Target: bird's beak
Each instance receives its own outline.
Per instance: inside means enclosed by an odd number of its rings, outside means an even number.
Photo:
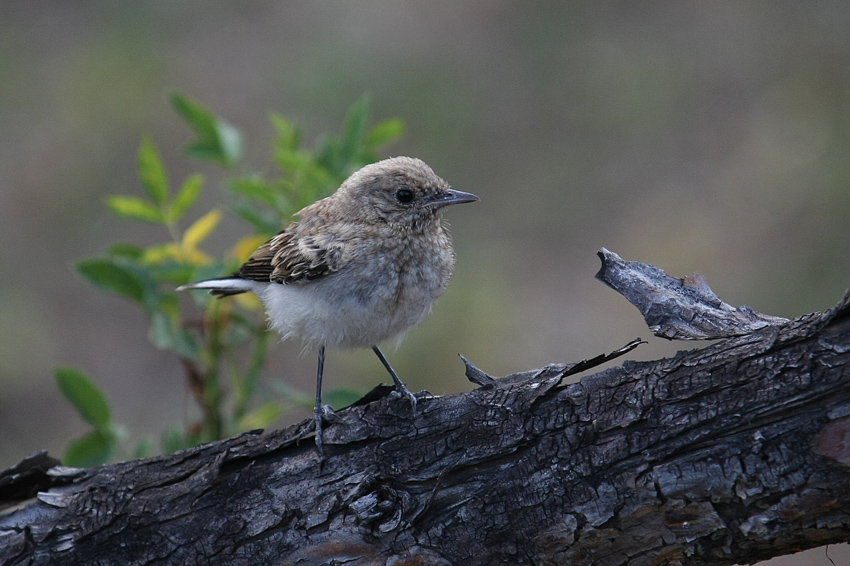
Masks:
[[[452,189],[451,189],[446,192],[438,196],[429,204],[434,208],[439,208],[450,205],[472,202],[479,200],[477,196],[473,194]]]

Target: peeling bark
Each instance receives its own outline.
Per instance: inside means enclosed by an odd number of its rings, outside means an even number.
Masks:
[[[566,385],[562,378],[577,367],[558,365],[497,379],[468,364],[466,373],[483,387],[464,394],[421,398],[415,417],[405,399],[384,397],[385,389],[338,413],[325,432],[325,460],[321,461],[311,441],[295,442],[300,425],[266,434],[251,433],[166,456],[82,470],[61,468],[41,453],[0,474],[0,564],[296,564],[419,565],[566,564],[611,565],[746,563],[850,538],[850,309],[847,298],[832,310],[769,325],[710,346],[652,362],[628,362]]]

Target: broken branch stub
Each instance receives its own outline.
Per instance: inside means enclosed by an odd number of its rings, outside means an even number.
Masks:
[[[724,302],[711,290],[703,276],[697,272],[682,279],[669,276],[657,267],[639,262],[626,262],[618,255],[602,247],[597,254],[603,264],[595,277],[617,291],[639,309],[651,331],[657,336],[673,340],[689,340],[722,339],[745,335],[766,327],[787,323],[788,319],[762,314],[746,306],[734,307]]]
[[[491,376],[479,368],[463,355],[459,354],[465,365],[466,371],[465,375],[469,381],[484,388],[502,387],[534,379],[547,379],[554,375],[559,375],[561,379],[589,370],[628,353],[646,342],[638,337],[624,346],[612,352],[598,355],[592,358],[569,364],[550,364],[543,368],[526,372],[516,373],[502,378]]]

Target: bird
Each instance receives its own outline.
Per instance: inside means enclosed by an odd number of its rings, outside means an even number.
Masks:
[[[313,420],[300,436],[314,431],[317,450],[323,456],[323,423],[330,418],[331,409],[322,404],[322,382],[326,349],[371,348],[392,378],[396,394],[409,399],[415,415],[417,398],[399,377],[378,345],[389,341],[398,347],[406,332],[423,319],[446,288],[455,266],[455,252],[441,215],[445,207],[479,200],[476,195],[454,189],[420,159],[399,156],[368,164],[350,175],[333,194],[297,211],[295,221],[256,250],[244,264],[230,276],[179,286],[178,290],[204,289],[219,298],[251,291],[263,302],[270,327],[279,332],[283,339],[301,339],[305,351],[318,351],[315,406]]]

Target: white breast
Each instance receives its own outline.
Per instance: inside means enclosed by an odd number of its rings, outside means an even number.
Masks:
[[[376,256],[360,269],[342,271],[308,283],[285,285],[270,282],[255,291],[265,304],[270,325],[286,338],[300,338],[307,349],[316,349],[323,345],[329,348],[347,348],[370,347],[389,340],[400,341],[406,331],[429,313],[435,301],[444,290],[451,272],[453,256],[441,258],[429,258],[428,262],[404,265],[402,270],[388,269],[388,258]]]

